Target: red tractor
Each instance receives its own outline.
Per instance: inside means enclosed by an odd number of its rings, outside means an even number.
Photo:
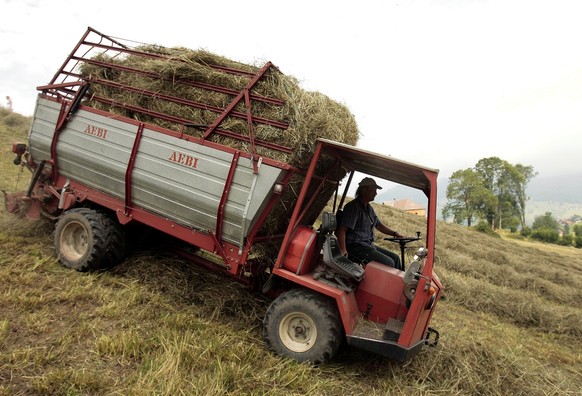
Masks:
[[[438,334],[429,324],[443,288],[433,269],[434,260],[437,171],[333,141],[318,138],[310,165],[302,170],[281,161],[255,155],[254,145],[261,144],[257,139],[246,137],[252,147],[248,152],[211,141],[208,137],[215,133],[229,133],[229,138],[241,138],[219,128],[220,121],[208,126],[201,139],[86,105],[90,84],[106,83],[92,76],[83,76],[74,71],[78,63],[103,63],[105,58],[87,56],[96,49],[123,55],[141,56],[141,52],[90,28],[49,84],[41,87],[27,144],[14,144],[15,162],[26,167],[33,173],[28,191],[6,195],[6,206],[9,211],[23,213],[30,218],[49,217],[56,222],[55,247],[58,258],[64,266],[82,271],[105,268],[116,264],[126,256],[126,228],[128,223],[140,223],[170,235],[192,247],[191,261],[260,290],[274,298],[264,318],[264,333],[268,346],[278,353],[301,361],[324,362],[332,358],[345,337],[350,345],[397,360],[409,359],[426,344],[437,345]],[[395,269],[376,262],[361,263],[353,262],[341,254],[335,234],[337,218],[356,172],[420,190],[426,195],[428,204],[424,237],[425,244],[403,268]],[[277,235],[262,233],[263,226],[294,180],[300,189],[290,208],[283,232]],[[279,106],[278,100],[247,95],[272,65],[268,62],[234,100],[261,100]],[[251,251],[258,245],[267,242],[277,247],[276,262],[258,261]],[[159,118],[189,127],[190,121],[132,106],[131,111],[154,119]],[[233,112],[237,102],[218,110],[220,119]],[[322,213],[321,196],[325,205],[333,195],[333,211]],[[165,95],[162,100],[184,104],[183,99]],[[159,94],[141,88],[140,94],[158,98]],[[112,60],[107,66],[112,70],[124,67]],[[408,242],[419,238],[396,239],[402,247]],[[255,120],[249,115],[249,122],[278,123],[271,120]],[[268,144],[274,150],[290,150],[275,144]],[[220,90],[224,88],[207,85],[203,89]],[[323,220],[320,228],[313,227],[319,217]],[[91,100],[107,100],[91,93]],[[135,88],[117,84],[118,90]],[[108,103],[128,108],[128,103]]]

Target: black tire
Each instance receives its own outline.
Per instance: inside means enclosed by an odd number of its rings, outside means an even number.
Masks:
[[[126,234],[118,221],[106,212],[83,208],[78,208],[67,211],[60,217],[55,229],[54,242],[57,255],[62,265],[82,272],[110,268],[120,263],[125,257],[127,250]]]
[[[294,289],[280,295],[277,299],[272,302],[267,311],[263,323],[263,332],[268,348],[281,355],[286,356],[301,362],[310,362],[314,364],[319,364],[327,362],[332,359],[338,350],[343,338],[343,329],[336,303],[331,299],[323,295],[304,289]]]

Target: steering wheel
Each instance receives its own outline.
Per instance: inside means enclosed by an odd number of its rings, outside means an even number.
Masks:
[[[401,257],[401,266],[402,266],[401,270],[404,271],[405,269],[405,258],[404,256],[406,244],[410,243],[411,242],[420,240],[420,232],[418,231],[416,232],[417,236],[415,237],[404,237],[398,238],[394,237],[390,238],[384,238],[384,241],[385,240],[398,243],[400,245]]]

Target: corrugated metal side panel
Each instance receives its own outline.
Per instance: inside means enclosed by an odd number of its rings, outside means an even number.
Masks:
[[[118,198],[124,198],[124,181],[125,173],[137,127],[133,125],[85,111],[80,110],[71,119],[65,128],[60,131],[57,147],[57,164],[60,173],[64,176],[98,190],[103,191]],[[35,160],[50,159],[50,148],[52,139],[60,110],[60,104],[53,101],[39,98],[37,104],[29,138],[31,152]],[[97,127],[107,132],[100,137],[88,132],[95,132],[90,127]]]
[[[57,148],[57,165],[61,174],[95,189],[106,192],[117,198],[123,199],[125,192],[125,174],[129,160],[134,140],[138,127],[134,125],[86,111],[80,110],[73,116],[64,129],[60,133]]]
[[[132,175],[132,202],[163,217],[200,230],[216,231],[218,208],[233,158],[233,154],[147,129],[143,131]],[[84,110],[79,110],[60,133],[57,149],[59,171],[64,176],[121,199],[124,198],[125,173],[137,131],[138,126]],[[261,213],[272,194],[273,185],[283,177],[283,169],[262,165],[257,176],[253,172],[253,165],[250,159],[240,157],[225,206],[222,232],[222,239],[239,246]],[[39,98],[31,130],[30,145],[35,160],[50,159],[50,146],[61,104]]]
[[[132,188],[133,199],[136,204],[155,212],[168,214],[173,220],[204,230],[215,230],[218,207],[233,155],[229,153],[209,148],[146,129],[143,134],[134,168]],[[191,165],[187,165],[188,161],[193,161]]]
[[[253,165],[251,160],[246,158],[240,158],[233,181],[232,187],[228,198],[226,211],[223,226],[223,234],[229,236],[237,234],[234,230],[241,229],[245,236],[258,219],[272,194],[274,184],[282,178],[284,173],[281,169],[261,164],[258,175],[253,174]]]
[[[49,101],[44,99],[38,98],[37,103],[33,117],[29,137],[29,147],[33,158],[37,161],[46,160],[50,160],[50,148],[52,139],[60,110],[60,104],[53,101]]]
[[[136,204],[155,212],[164,213],[176,221],[193,226],[198,229],[216,231],[218,208],[233,158],[233,154],[145,129],[143,135],[135,165],[133,177],[132,194]],[[268,185],[251,191],[254,176],[251,160],[240,157],[225,206],[222,238],[227,241],[239,245],[251,226],[260,214],[258,210],[270,197],[273,185],[281,176],[282,170],[268,166],[262,166],[255,185]],[[246,219],[243,214],[251,193]]]

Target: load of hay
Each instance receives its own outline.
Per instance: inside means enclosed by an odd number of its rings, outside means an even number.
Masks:
[[[90,106],[194,136],[201,137],[246,86],[262,68],[241,63],[205,51],[182,48],[167,48],[147,45],[138,47],[136,51],[116,56],[101,54],[87,60],[80,67],[81,75],[92,83],[85,104]],[[355,119],[347,107],[318,92],[304,91],[294,77],[284,75],[272,65],[249,91],[252,96],[249,110],[242,99],[217,127],[218,132],[206,136],[209,140],[261,156],[284,162],[301,169],[307,168],[312,157],[316,141],[319,137],[353,145],[357,143],[359,134]],[[285,231],[289,215],[302,181],[300,177],[294,179],[281,200],[281,204],[267,221],[262,233],[271,235]],[[314,208],[318,215],[329,199],[333,190],[327,189],[319,196]],[[251,145],[251,128],[246,116],[248,110],[257,121],[252,123],[255,145]],[[184,127],[184,123],[197,124],[198,128]],[[279,150],[282,145],[287,150]]]
[[[189,85],[193,82],[227,89],[238,94],[248,85],[252,78],[262,68],[234,61],[207,51],[182,48],[167,48],[156,46],[141,46],[136,53],[121,57],[97,56],[94,63],[86,62],[81,67],[81,74],[92,82],[88,105],[174,130],[180,131],[183,124],[166,120],[135,111],[135,107],[185,120],[203,126],[210,126],[233,100],[235,95]],[[281,106],[252,99],[250,109],[253,116],[286,124],[286,129],[258,122],[254,123],[254,136],[256,140],[288,147],[292,153],[288,154],[257,145],[256,154],[286,162],[299,168],[306,168],[312,155],[316,140],[320,137],[348,144],[355,145],[358,139],[358,128],[354,117],[346,106],[318,92],[302,90],[296,78],[283,74],[273,65],[250,91],[252,95],[282,101]],[[250,136],[249,124],[245,118],[228,115],[218,127],[242,136]],[[229,138],[217,133],[209,137],[213,141],[250,152],[251,148],[248,141]],[[166,99],[167,95],[204,105],[207,109],[178,103]],[[242,99],[233,110],[246,115],[247,110]],[[204,128],[186,128],[186,133],[201,136]],[[109,81],[123,85],[123,87],[101,84],[95,81]],[[98,101],[94,98],[104,98],[111,102]],[[147,54],[153,54],[160,57],[148,57]],[[233,68],[241,73],[232,72]]]

